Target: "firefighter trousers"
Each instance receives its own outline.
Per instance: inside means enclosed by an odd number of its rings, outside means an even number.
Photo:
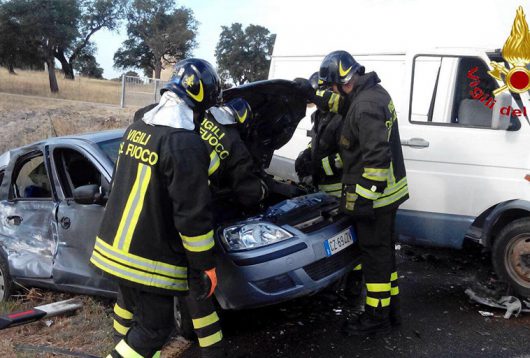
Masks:
[[[364,278],[367,292],[365,306],[365,312],[376,318],[383,319],[388,317],[392,296],[397,304],[399,291],[398,287],[396,267],[394,229],[396,210],[386,211],[376,210],[374,219],[355,219],[354,224],[361,252],[362,271]]]
[[[174,297],[167,295],[159,295],[126,286],[119,285],[118,298],[114,308],[114,333],[117,344],[111,356],[125,358],[132,357],[159,358],[161,348],[167,341],[174,329]],[[189,311],[199,344],[202,349],[208,351],[223,351],[222,333],[218,315],[211,298],[201,301],[197,301],[195,292],[190,291],[189,295],[184,297],[184,301]]]

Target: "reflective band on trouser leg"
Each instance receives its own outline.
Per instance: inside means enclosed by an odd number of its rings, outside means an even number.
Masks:
[[[207,316],[195,319],[192,319],[192,324],[193,322],[194,329],[200,329],[213,324],[219,321],[218,313],[214,311],[214,312]]]
[[[126,340],[121,340],[117,345],[114,350],[118,353],[124,358],[146,358],[139,354],[124,341]]]
[[[361,271],[362,269],[362,264],[358,264],[358,265],[354,267],[353,271]]]
[[[181,234],[180,235],[182,239],[183,245],[188,251],[197,252],[201,252],[206,251],[214,247],[215,244],[213,230],[211,230],[207,233],[202,235],[196,236],[188,236]]]
[[[366,283],[367,292],[366,301],[366,305],[375,308],[382,308],[390,306],[390,299],[391,283]]]
[[[114,318],[113,327],[117,338],[122,338],[126,335],[132,324],[133,314],[129,311],[121,307],[117,302],[114,306]]]
[[[326,158],[323,158],[321,162],[322,162],[322,166],[324,171],[327,176],[333,176],[334,174],[330,164],[329,157],[324,157]]]
[[[200,347],[208,347],[213,345],[222,341],[223,337],[221,329],[217,312],[215,310],[208,315],[197,318],[192,318],[192,323],[198,337]]]
[[[136,178],[130,193],[118,227],[116,235],[114,239],[113,246],[128,253],[130,245],[139,217],[142,210],[145,196],[151,177],[151,173],[152,171],[150,166],[139,163]]]
[[[397,272],[393,272],[390,279],[391,281],[391,296],[395,296],[399,294],[398,280],[398,276]]]
[[[208,347],[213,345],[222,341],[223,337],[222,331],[219,331],[209,336],[203,337],[199,337],[198,339],[200,348],[201,347]]]
[[[117,302],[114,306],[114,313],[119,317],[123,319],[128,320],[132,319],[133,315],[131,312],[119,306]]]
[[[130,325],[128,326],[122,325],[118,320],[114,319],[113,326],[114,329],[116,334],[120,336],[125,336],[129,330],[130,329]]]

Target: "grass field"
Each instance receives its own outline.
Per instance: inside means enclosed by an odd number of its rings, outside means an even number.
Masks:
[[[121,82],[115,81],[89,79],[77,76],[75,80],[66,80],[62,74],[57,71],[57,77],[59,88],[59,93],[55,94],[51,93],[49,87],[49,81],[47,72],[39,71],[28,71],[16,70],[17,75],[12,75],[4,68],[0,68],[0,92],[65,99],[102,103],[116,104],[120,104]]]
[[[135,108],[128,108],[122,109],[116,106],[102,104],[71,101],[7,94],[0,94],[0,153],[10,149],[50,137],[96,131],[115,128],[125,128],[132,119]]]

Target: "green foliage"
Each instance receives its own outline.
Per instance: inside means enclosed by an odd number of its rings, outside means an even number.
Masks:
[[[218,70],[221,77],[225,82],[229,80],[237,85],[267,78],[270,64],[270,60],[276,35],[271,33],[267,28],[257,25],[249,25],[244,31],[241,23],[234,23],[230,27],[222,26],[222,30],[218,44],[217,43],[215,54],[218,66]]]
[[[78,57],[74,65],[74,69],[80,73],[83,76],[91,78],[102,79],[103,77],[103,68],[99,67],[99,65],[96,60],[94,56],[95,50],[95,46],[88,45]]]
[[[183,7],[176,7],[174,0],[134,0],[127,14],[128,25],[127,30],[129,38],[114,55],[115,67],[124,69],[131,68],[139,68],[147,72],[155,71],[155,77],[159,78],[161,70],[165,64],[174,63],[189,56],[196,45],[195,37],[198,25],[191,9]]]

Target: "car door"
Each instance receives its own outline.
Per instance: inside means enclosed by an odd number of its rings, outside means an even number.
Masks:
[[[413,238],[416,242],[457,248],[461,247],[465,233],[477,216],[499,202],[519,198],[517,181],[523,181],[523,164],[528,128],[522,126],[517,118],[498,115],[503,103],[488,102],[492,92],[498,85],[488,74],[487,58],[472,53],[464,55],[445,54],[429,55],[418,55],[412,58],[411,89],[408,118],[401,118],[400,129],[411,199],[402,205],[398,225],[399,232]],[[480,88],[484,95],[476,96],[479,92],[474,88]],[[511,107],[518,106],[508,97]]]
[[[114,283],[100,275],[96,271],[89,263],[95,240],[104,211],[104,206],[95,204],[91,205],[77,204],[72,197],[75,189],[85,185],[95,184],[108,191],[110,176],[93,156],[83,148],[72,145],[57,145],[50,148],[52,166],[55,174],[59,203],[57,212],[58,246],[53,268],[53,276],[55,284],[80,286],[86,289],[93,290],[115,291]]]
[[[7,194],[0,203],[0,233],[3,237],[2,245],[7,253],[12,277],[35,279],[46,279],[52,276],[53,257],[56,251],[57,240],[56,236],[55,215],[57,208],[56,198],[50,181],[49,168],[45,160],[44,148],[36,146],[19,152],[13,155],[3,180],[9,187],[5,187]]]

